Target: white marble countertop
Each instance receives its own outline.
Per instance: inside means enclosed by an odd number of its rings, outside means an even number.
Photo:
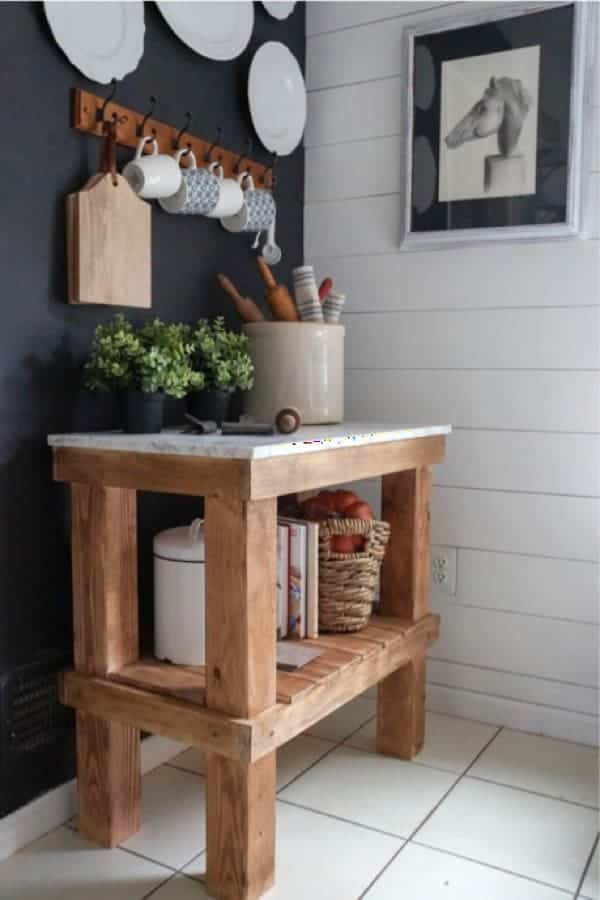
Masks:
[[[239,459],[263,459],[325,450],[405,440],[451,433],[450,425],[424,426],[404,426],[387,423],[347,422],[339,425],[305,426],[292,435],[254,436],[191,435],[168,429],[157,435],[131,435],[120,432],[98,432],[49,435],[48,444],[52,447],[63,447],[119,451]]]

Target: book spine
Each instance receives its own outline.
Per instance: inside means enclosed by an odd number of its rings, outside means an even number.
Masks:
[[[286,524],[278,523],[277,571],[277,635],[279,640],[287,636],[288,614],[289,568],[289,528]]]
[[[302,524],[289,524],[290,543],[289,582],[288,609],[288,635],[293,638],[302,638],[306,636],[306,526]]]
[[[307,598],[306,633],[308,638],[317,638],[319,634],[318,622],[319,618],[319,525],[314,522],[307,522]]]

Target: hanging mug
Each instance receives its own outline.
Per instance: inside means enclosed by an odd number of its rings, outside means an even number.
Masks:
[[[155,199],[169,197],[176,193],[180,187],[182,178],[181,170],[176,160],[171,156],[159,153],[156,138],[149,136],[143,136],[138,143],[135,156],[124,168],[122,174],[135,194],[139,197],[145,199]],[[148,142],[152,142],[152,152],[144,155],[144,148]]]
[[[184,155],[190,158],[190,165],[182,171],[182,183],[176,194],[160,201],[161,208],[170,213],[201,215],[216,218],[222,215],[231,215],[238,211],[244,202],[243,193],[239,184],[235,180],[223,178],[223,169],[217,161],[213,162],[206,168],[198,169],[194,153],[188,149],[176,151],[175,158],[178,164]]]
[[[210,218],[219,218],[233,216],[239,213],[244,203],[244,195],[241,186],[237,180],[224,177],[222,168],[218,163],[215,169],[219,183],[219,189],[217,201],[212,209],[204,215]]]
[[[225,229],[233,233],[248,232],[260,232],[269,230],[275,221],[276,213],[276,205],[272,192],[262,189],[255,189],[252,177],[248,172],[243,172],[237,177],[240,185],[246,184],[243,194],[243,205],[237,214],[221,217],[221,223]]]

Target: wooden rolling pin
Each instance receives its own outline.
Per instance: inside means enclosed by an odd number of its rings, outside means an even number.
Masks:
[[[299,317],[295,304],[286,286],[282,284],[277,283],[269,267],[263,258],[259,256],[257,262],[265,287],[265,297],[271,309],[276,320],[281,321],[298,321]]]
[[[245,323],[251,323],[264,321],[265,317],[261,311],[252,299],[248,297],[243,297],[229,278],[220,272],[217,276],[220,285],[233,301],[240,316]]]

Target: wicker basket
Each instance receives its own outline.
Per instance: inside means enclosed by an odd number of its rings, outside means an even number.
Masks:
[[[390,534],[390,527],[387,522],[356,519],[335,519],[331,518],[319,523],[319,630],[325,632],[353,632],[365,627],[368,623],[371,613],[379,578],[379,572]],[[336,535],[362,535],[366,538],[364,551],[350,554],[335,553],[330,548],[330,538]]]

